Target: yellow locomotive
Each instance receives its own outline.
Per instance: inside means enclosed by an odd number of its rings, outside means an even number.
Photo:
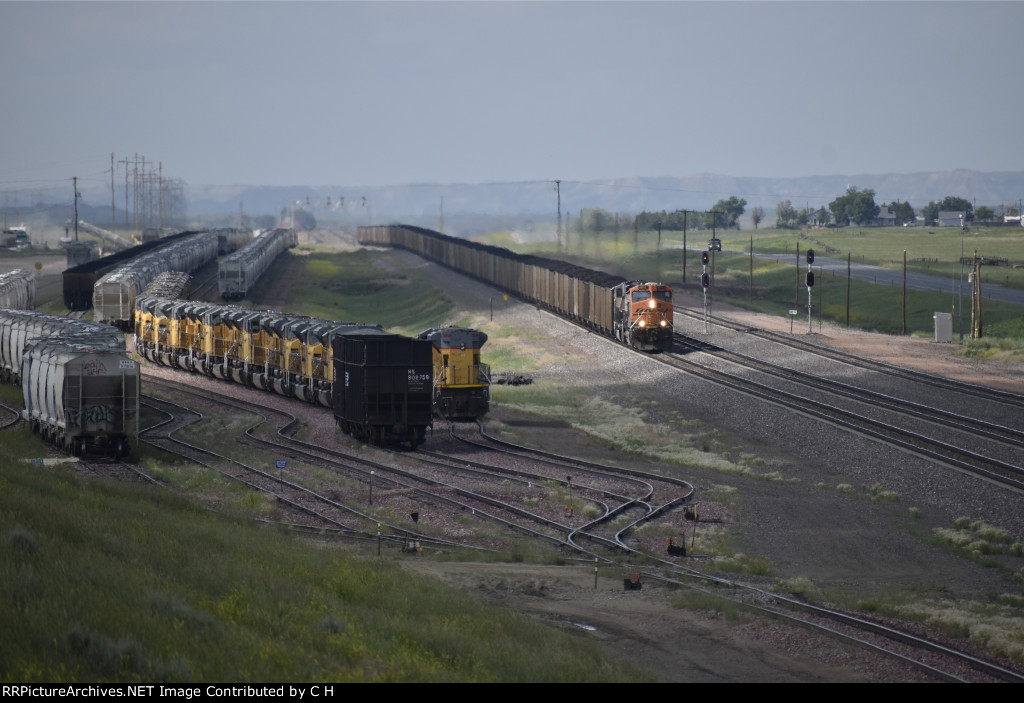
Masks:
[[[409,442],[414,448],[423,441],[432,420],[431,343],[387,332],[377,325],[344,323],[269,311],[260,311],[233,306],[140,296],[135,302],[136,351],[153,362],[198,373],[332,408],[338,425],[348,433],[366,442]]]
[[[481,348],[487,340],[487,336],[483,331],[460,327],[431,328],[420,334],[418,338],[431,341],[433,348],[434,387],[433,402],[435,414],[448,419],[473,419],[481,417],[489,411],[490,366],[480,361]]]

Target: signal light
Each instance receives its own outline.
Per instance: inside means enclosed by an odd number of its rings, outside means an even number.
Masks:
[[[708,288],[710,284],[710,277],[706,272],[701,274],[701,284],[704,288]]]
[[[814,286],[814,276],[813,272],[808,271],[806,275],[806,285],[809,289]]]
[[[808,265],[813,264],[815,254],[813,249],[809,249],[806,254],[806,260]]]
[[[702,259],[702,264],[707,265],[709,262],[709,254],[707,251],[703,251],[701,255]]]

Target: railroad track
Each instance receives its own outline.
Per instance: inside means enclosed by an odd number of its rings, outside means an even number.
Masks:
[[[656,507],[647,502],[655,489],[649,481],[637,478],[642,472],[621,470],[613,475],[613,467],[603,467],[603,480],[632,484],[631,495],[625,490],[577,484],[574,490],[576,499],[584,499],[601,508],[596,516],[586,520],[571,514],[561,515],[539,508],[550,491],[544,482],[557,482],[551,475],[536,471],[520,471],[518,478],[506,467],[476,463],[472,466],[460,459],[422,452],[388,452],[391,462],[367,458],[363,454],[302,441],[291,435],[300,422],[289,413],[214,392],[190,388],[175,389],[221,408],[228,406],[256,414],[262,419],[245,431],[246,441],[273,448],[278,455],[290,457],[300,462],[323,466],[365,486],[359,490],[369,494],[371,481],[376,487],[378,503],[389,495],[397,495],[411,504],[431,505],[454,514],[464,514],[505,526],[517,534],[548,543],[589,557],[597,555],[604,561],[610,558],[607,552],[640,556],[640,552],[622,541],[625,534],[669,510],[692,495],[692,486],[686,482],[645,475],[660,484],[660,493],[666,493],[671,485],[677,493]],[[390,533],[421,541],[439,541],[427,534],[410,531],[406,526],[390,523],[385,526]],[[513,478],[540,498],[534,507],[524,506],[519,492],[507,486]],[[640,514],[612,534],[601,527],[632,509]],[[286,416],[278,429],[269,433],[257,429],[269,413]],[[377,522],[372,510],[355,510],[362,519]],[[449,546],[474,546],[464,542],[448,542]],[[596,475],[598,465],[591,465],[586,471]],[[585,470],[578,464],[573,470],[579,475]],[[172,385],[149,380],[148,385]],[[417,464],[426,468],[411,468],[407,464]]]
[[[647,566],[635,567],[643,579],[684,587],[692,587],[696,584],[699,589],[737,603],[750,610],[800,626],[894,659],[943,681],[967,682],[966,673],[970,669],[986,677],[980,680],[1024,683],[1024,674],[890,624],[880,622],[834,608],[813,604],[734,579],[727,579],[665,561],[660,569],[654,570]],[[675,576],[666,575],[666,569],[673,572]]]
[[[555,527],[552,522],[546,522],[515,506],[457,486],[422,476],[385,463],[364,458],[351,453],[298,440],[290,436],[290,432],[299,421],[289,413],[222,394],[190,388],[174,388],[180,392],[205,399],[221,407],[228,406],[256,414],[261,419],[245,431],[247,441],[266,447],[272,447],[278,456],[288,456],[302,462],[326,467],[349,480],[353,479],[365,485],[372,501],[371,482],[376,486],[379,506],[385,491],[412,496],[421,504],[431,504],[504,524],[520,532],[561,545],[565,542],[550,532],[535,529],[500,514],[505,512]],[[411,540],[446,548],[463,547],[473,549],[475,545],[441,538],[381,519],[371,508],[357,507],[350,502],[342,506],[356,522],[351,529],[369,531],[376,526],[382,526],[391,534],[407,542]],[[287,416],[288,423],[270,433],[270,438],[262,437],[254,430],[264,423],[268,414]],[[294,477],[288,482],[298,485],[302,478],[297,475],[299,469],[293,468],[288,471]],[[341,501],[331,499],[332,504],[342,505]],[[253,485],[260,490],[267,490],[261,485]],[[281,482],[280,478],[270,475],[271,479]],[[172,385],[156,381],[157,385]]]
[[[648,565],[634,568],[648,581],[657,579],[671,585],[709,589],[756,611],[824,634],[840,641],[852,643],[926,672],[938,680],[967,681],[960,670],[968,666],[995,680],[1024,681],[1021,675],[894,627],[881,624],[837,610],[815,606],[736,580],[721,578],[693,566],[642,551],[628,545],[622,536],[595,540],[590,548],[567,539],[555,540],[514,520],[503,522],[521,535],[575,551],[582,556],[596,555],[603,562],[627,566],[625,559],[634,560],[642,557]],[[647,498],[666,477],[648,475],[634,470],[588,463],[529,448],[511,446],[481,431],[479,440],[462,437],[457,441],[489,446],[496,451],[500,445],[513,456],[531,455],[544,460],[544,472],[496,467],[481,468],[481,462],[468,462],[456,456],[444,455],[439,458],[424,452],[388,452],[391,461],[464,464],[464,480],[493,481],[497,475],[504,481],[533,482],[569,469],[582,479],[587,470],[599,475],[608,470],[628,477],[639,486],[646,481],[651,486],[633,490]],[[255,441],[311,463],[342,455],[351,460],[350,452],[331,450],[319,459],[314,449],[325,450],[293,439],[290,435],[301,426],[301,421],[290,414],[219,394],[187,388],[189,395],[204,397],[206,402],[220,406],[230,405],[262,416],[254,425],[262,428],[263,438],[252,426],[244,431],[248,441]],[[383,472],[376,477],[380,489],[403,490],[397,478],[383,473],[394,468],[386,461],[360,459],[364,476],[371,470]],[[446,502],[442,503],[449,510],[464,512],[470,504],[463,501]],[[255,487],[266,492],[281,493],[278,480],[269,488]],[[296,524],[296,529],[322,531],[317,525]],[[437,501],[439,491],[424,493],[424,500]],[[372,540],[372,530],[358,530],[358,536]],[[267,423],[265,417],[272,414],[282,415],[276,423]],[[406,543],[412,537],[404,536],[397,539],[389,535],[395,543]],[[293,476],[287,482],[298,485],[303,481]],[[487,519],[501,522],[507,518],[496,515]],[[370,519],[374,519],[372,512],[357,509]],[[422,535],[423,544],[431,544],[431,537]],[[337,528],[340,533],[351,535],[350,529]],[[438,548],[452,548],[456,545],[437,544]],[[621,493],[605,492],[628,498],[620,488]],[[588,539],[580,529],[580,540]],[[670,478],[669,483],[686,484]],[[409,474],[413,471],[398,469]]]
[[[4,402],[0,402],[0,430],[14,428],[21,419],[21,409],[8,405]]]
[[[643,488],[643,494],[621,504],[615,509],[588,523],[569,535],[570,541],[578,534],[584,537],[605,525],[632,511],[638,511],[642,514],[613,531],[611,538],[625,553],[644,553],[625,542],[628,535],[637,529],[692,500],[696,492],[692,484],[684,480],[623,467],[590,462],[512,443],[487,434],[479,420],[477,426],[484,443],[453,435],[458,441],[516,457],[529,457],[531,461],[550,467],[552,475],[567,470],[573,474],[566,474],[566,483],[572,483],[571,475],[575,474],[579,484],[579,477],[589,475],[597,477],[632,482]],[[654,497],[656,493],[661,497],[659,503],[655,503]]]
[[[653,358],[658,362],[698,376],[704,380],[759,398],[930,459],[1018,491],[1024,491],[1024,469],[1012,460],[1024,445],[1024,431],[976,419],[784,367],[677,334],[675,351]],[[737,367],[768,376],[772,381],[764,381],[726,371],[711,364],[698,361],[693,352],[701,352]],[[848,408],[805,395],[809,389],[856,401],[861,406]],[[977,445],[978,436],[991,440],[987,447],[987,455],[966,446]],[[907,427],[908,416],[924,422],[916,428]],[[780,386],[779,379],[798,388],[789,390]],[[941,428],[937,436],[935,429],[925,431],[928,426]]]
[[[807,352],[817,356],[838,361],[851,366],[881,373],[897,378],[916,382],[933,388],[950,391],[1004,404],[1013,407],[1024,408],[1024,395],[964,382],[897,366],[832,348],[812,341],[794,336],[752,327],[721,317],[714,317],[712,324],[763,339],[794,349]],[[674,313],[696,320],[703,321],[703,315],[677,307]]]

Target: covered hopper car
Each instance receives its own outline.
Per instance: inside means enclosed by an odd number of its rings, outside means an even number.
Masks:
[[[23,417],[35,432],[66,450],[79,454],[97,451],[118,456],[127,454],[138,433],[139,367],[126,355],[124,334],[108,325],[33,312],[0,309],[0,380],[21,385],[24,402]]]
[[[86,310],[92,305],[95,285],[107,273],[130,261],[175,241],[192,235],[197,232],[183,232],[160,239],[155,239],[125,250],[69,268],[63,272],[63,294],[65,306],[71,310]]]
[[[358,227],[358,239],[361,244],[399,247],[493,285],[640,350],[658,352],[671,348],[674,331],[672,289],[663,283],[634,281],[560,261],[529,255],[517,254],[508,250],[452,237],[419,227],[392,225],[386,226]]]
[[[220,262],[218,276],[220,294],[224,300],[238,300],[244,298],[249,291],[272,263],[286,249],[296,246],[298,239],[295,231],[290,229],[276,229],[259,237]]]
[[[138,437],[139,420],[140,368],[124,349],[112,349],[92,344],[88,337],[64,339],[35,339],[26,347],[22,362],[22,383],[25,407],[22,416],[34,432],[76,456],[97,451],[120,458],[130,452],[130,443]]]
[[[218,235],[214,232],[199,232],[167,244],[124,263],[98,280],[94,286],[93,304],[96,322],[105,322],[127,331],[132,329],[135,299],[161,274],[168,272],[193,272],[216,258],[218,250]]]
[[[4,273],[0,273],[0,308],[11,309],[29,309],[33,308],[36,288],[36,278],[34,272],[28,269],[17,269]]]

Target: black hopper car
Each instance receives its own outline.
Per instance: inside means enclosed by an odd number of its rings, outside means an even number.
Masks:
[[[414,450],[424,440],[426,428],[432,424],[432,344],[428,341],[382,332],[367,334],[341,334],[334,337],[332,347],[335,380],[333,394],[334,414],[340,428],[363,441],[382,445],[407,441]]]

